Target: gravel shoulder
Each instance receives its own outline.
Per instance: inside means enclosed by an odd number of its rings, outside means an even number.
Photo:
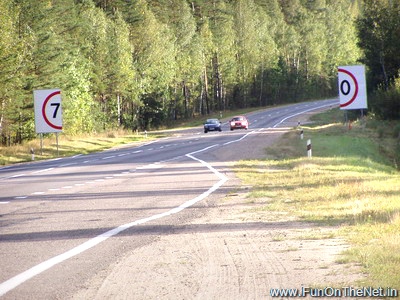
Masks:
[[[261,210],[262,203],[250,201],[247,197],[251,187],[243,186],[230,170],[229,153],[224,152],[225,174],[230,178],[227,183],[229,192],[225,195],[213,195],[207,199],[206,211],[203,215],[182,226],[177,230],[165,233],[152,243],[132,250],[119,260],[84,284],[85,288],[74,295],[73,299],[271,299],[270,290],[280,288],[329,287],[340,288],[354,285],[362,276],[357,266],[338,263],[340,253],[349,247],[342,239],[333,237],[336,228],[315,226],[303,223],[285,215]],[[244,155],[243,159],[263,157],[266,147],[280,136],[286,130],[282,129],[255,136]],[[281,126],[292,126],[290,120]]]

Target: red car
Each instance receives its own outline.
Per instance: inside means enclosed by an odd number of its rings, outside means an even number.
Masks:
[[[249,125],[248,120],[243,116],[234,116],[230,122],[230,130],[239,129],[245,129],[247,130]]]

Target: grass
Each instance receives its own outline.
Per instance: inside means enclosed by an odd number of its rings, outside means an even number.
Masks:
[[[369,120],[353,123],[351,128],[340,123],[331,123],[337,119],[338,110],[333,110],[316,117],[313,124],[303,127],[305,138],[301,141],[297,127],[287,134],[273,147],[266,149],[266,159],[241,161],[235,166],[237,174],[245,184],[253,185],[249,198],[263,204],[262,210],[278,212],[304,221],[325,226],[333,226],[341,228],[337,234],[347,239],[352,246],[345,254],[345,262],[358,262],[369,276],[362,284],[377,287],[391,287],[400,290],[400,173],[397,168],[396,135],[391,132],[393,124],[384,130],[384,135],[373,126],[368,125]],[[312,158],[306,158],[306,139],[312,140]]]

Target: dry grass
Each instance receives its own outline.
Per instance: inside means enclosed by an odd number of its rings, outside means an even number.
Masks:
[[[287,135],[276,147],[267,149],[268,159],[263,160],[241,161],[236,166],[237,175],[242,179],[244,184],[250,184],[254,187],[248,198],[265,204],[260,210],[280,212],[294,216],[301,220],[327,226],[339,226],[338,235],[344,236],[353,246],[346,254],[346,260],[359,263],[369,275],[366,284],[377,287],[382,286],[400,289],[400,173],[395,167],[392,160],[387,158],[376,144],[376,136],[371,129],[355,125],[350,132],[342,124],[320,125],[306,127],[306,133],[313,141],[313,157],[310,159],[306,157],[304,142],[300,140],[295,130]]]

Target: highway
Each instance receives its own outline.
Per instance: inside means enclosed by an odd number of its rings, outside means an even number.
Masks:
[[[226,121],[223,125],[223,131],[204,133],[202,126],[180,131],[163,138],[134,147],[126,146],[97,153],[15,165],[0,168],[0,256],[1,260],[0,283],[0,299],[62,299],[69,298],[96,274],[100,273],[133,249],[151,244],[166,232],[171,232],[175,226],[188,223],[195,218],[206,213],[208,201],[221,197],[232,189],[229,178],[229,164],[251,155],[252,143],[259,142],[261,134],[282,126],[289,120],[293,122],[304,113],[338,106],[338,99],[331,99],[277,107],[246,114],[250,124],[249,129],[230,131]]]

